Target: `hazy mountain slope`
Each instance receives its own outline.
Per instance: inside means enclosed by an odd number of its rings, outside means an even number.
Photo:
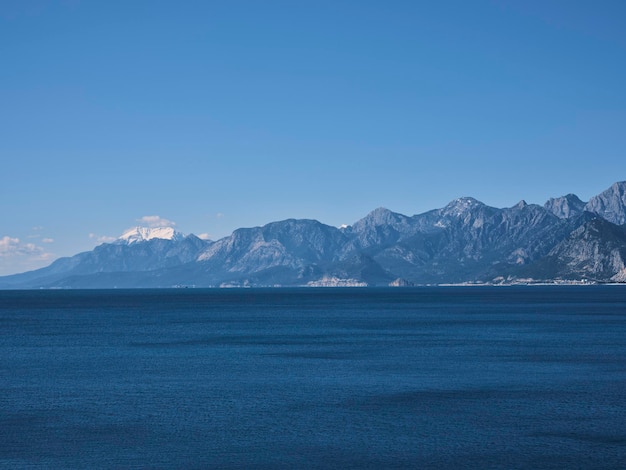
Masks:
[[[43,286],[48,287],[55,287],[60,280],[70,277],[74,278],[97,273],[132,273],[144,271],[148,271],[177,266],[195,260],[200,252],[212,243],[200,239],[194,235],[190,235],[181,239],[170,240],[154,238],[137,243],[107,243],[99,245],[91,251],[81,253],[69,258],[62,258],[52,263],[49,267],[25,273],[0,278],[0,288],[30,288]]]

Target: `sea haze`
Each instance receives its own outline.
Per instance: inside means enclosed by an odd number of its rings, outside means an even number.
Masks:
[[[622,468],[626,458],[626,291],[622,286],[516,286],[512,287],[472,287],[337,289],[218,289],[26,291],[0,291],[0,468],[612,468]]]

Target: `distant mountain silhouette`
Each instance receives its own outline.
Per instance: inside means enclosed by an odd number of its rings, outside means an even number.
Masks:
[[[443,208],[412,216],[402,215],[380,207],[350,226],[337,228],[312,220],[284,220],[259,227],[238,229],[231,235],[214,242],[202,240],[194,235],[185,236],[169,228],[151,229],[140,227],[128,231],[115,242],[100,245],[93,250],[57,260],[48,267],[25,273],[0,277],[0,288],[99,288],[196,286],[201,287],[268,286],[401,286],[425,284],[476,283],[497,284],[539,282],[626,282],[626,182],[618,182],[586,203],[573,194],[551,199],[541,206],[521,201],[513,207],[501,209],[488,206],[470,197],[456,199]]]

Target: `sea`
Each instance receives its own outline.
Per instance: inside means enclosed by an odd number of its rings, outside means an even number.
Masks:
[[[92,290],[0,291],[0,469],[334,469],[456,469],[626,469],[626,286],[513,286],[505,287]]]

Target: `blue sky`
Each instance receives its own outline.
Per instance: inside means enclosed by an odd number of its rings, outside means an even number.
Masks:
[[[494,207],[510,207],[522,199],[535,204],[573,191],[585,200],[626,177],[626,2],[620,0],[462,1],[174,1],[0,0],[0,275],[48,265],[53,259],[90,249],[142,221],[159,224],[175,223],[177,230],[219,238],[235,229],[287,218],[313,218],[332,225],[351,224],[379,205],[409,215],[440,207],[459,196],[472,196]]]

